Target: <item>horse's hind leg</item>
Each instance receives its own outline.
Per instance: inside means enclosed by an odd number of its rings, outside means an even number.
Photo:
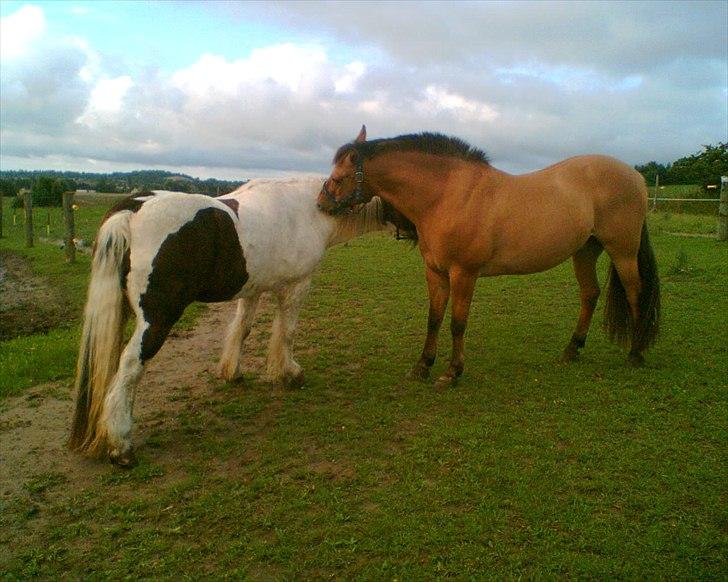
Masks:
[[[106,426],[109,458],[111,462],[121,467],[130,467],[136,464],[131,438],[133,423],[133,407],[136,387],[142,375],[145,363],[155,355],[162,346],[172,326],[180,316],[171,319],[155,316],[144,318],[140,309],[136,309],[136,329],[123,351],[120,359],[119,368],[105,399],[102,424]]]
[[[575,330],[561,357],[562,361],[566,362],[574,360],[578,355],[580,349],[584,347],[592,318],[600,293],[600,289],[596,269],[597,260],[604,248],[595,237],[591,237],[584,246],[575,253],[572,258],[574,271],[580,289],[580,313]]]
[[[120,358],[119,367],[105,398],[102,419],[102,424],[106,429],[106,437],[108,445],[108,455],[112,463],[122,467],[129,467],[136,464],[131,441],[131,434],[133,423],[132,413],[135,389],[143,372],[143,365],[141,359],[141,343],[144,329],[138,318],[135,331],[123,351]]]
[[[260,295],[256,295],[251,297],[238,299],[235,317],[228,328],[218,369],[219,375],[227,381],[232,381],[242,377],[240,363],[243,343],[250,333],[258,304]]]
[[[629,363],[635,366],[640,366],[644,364],[644,358],[642,354],[646,346],[641,343],[636,336],[635,328],[640,316],[639,309],[639,300],[642,287],[637,257],[620,258],[613,258],[614,267],[616,270],[624,290],[629,308],[629,325],[631,332],[631,346],[628,358]]]
[[[299,388],[304,384],[305,378],[301,367],[294,359],[292,354],[294,334],[302,301],[306,296],[310,286],[310,278],[305,279],[282,289],[274,293],[277,303],[278,311],[274,320],[267,362],[267,374],[269,379],[290,388]]]

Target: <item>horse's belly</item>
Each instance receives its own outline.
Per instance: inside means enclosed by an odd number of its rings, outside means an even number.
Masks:
[[[319,263],[321,256],[315,257],[284,257],[261,254],[255,256],[251,253],[248,257],[248,279],[238,296],[249,296],[276,289],[296,281],[302,280],[310,276]]]
[[[534,231],[528,239],[521,239],[499,245],[481,271],[481,276],[488,276],[508,274],[528,274],[548,270],[560,264],[571,257],[575,252],[585,244],[591,234],[590,230],[585,229],[574,230],[570,233],[562,232],[539,233]]]

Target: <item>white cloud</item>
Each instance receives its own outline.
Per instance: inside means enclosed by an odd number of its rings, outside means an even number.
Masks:
[[[134,84],[131,77],[125,75],[111,79],[103,79],[98,82],[91,92],[87,106],[84,112],[76,121],[91,127],[103,121],[110,121],[122,110],[123,100],[129,90]]]
[[[425,99],[416,104],[425,116],[441,112],[445,112],[450,114],[460,121],[492,122],[500,116],[497,110],[490,104],[467,98],[436,85],[429,85],[424,89]]]
[[[289,43],[254,49],[249,58],[229,61],[220,56],[205,53],[191,66],[176,72],[172,77],[173,84],[188,93],[200,97],[216,94],[234,95],[249,87],[273,85],[294,93],[314,91],[319,78],[328,66],[328,59],[324,49],[316,46],[301,46]]]
[[[16,58],[26,53],[33,44],[46,33],[47,25],[43,10],[39,7],[32,5],[25,5],[15,12],[0,19],[0,56],[3,60]]]
[[[538,61],[506,67],[495,68],[495,73],[498,79],[509,85],[516,85],[521,81],[536,81],[550,84],[566,93],[592,93],[600,91],[618,92],[623,91],[631,91],[639,88],[643,81],[642,76],[634,74],[621,77],[615,77],[590,69],[579,67],[553,66]]]
[[[358,81],[362,78],[366,71],[366,65],[360,61],[356,61],[348,64],[345,68],[345,72],[335,80],[335,91],[338,93],[352,93],[355,91]]]

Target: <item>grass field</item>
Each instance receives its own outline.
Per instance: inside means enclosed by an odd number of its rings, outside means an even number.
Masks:
[[[441,392],[403,377],[420,352],[428,303],[419,251],[385,236],[368,236],[328,253],[300,318],[298,357],[307,374],[307,386],[299,391],[272,390],[253,375],[245,386],[220,384],[206,401],[193,403],[181,413],[177,430],[152,433],[140,452],[141,464],[129,472],[109,471],[82,488],[58,473],[40,472],[24,484],[25,494],[0,500],[0,570],[7,579],[109,578],[392,579],[471,578],[725,579],[728,574],[727,400],[728,246],[704,235],[715,231],[714,217],[658,213],[650,217],[650,229],[662,277],[664,322],[661,336],[642,369],[627,368],[623,351],[606,342],[598,316],[580,360],[567,366],[555,363],[577,320],[578,298],[569,264],[535,276],[479,280],[467,334],[465,374],[457,388]],[[78,321],[75,311],[61,337],[32,337],[0,344],[0,361],[7,393],[46,379],[42,371],[13,385],[25,372],[5,367],[25,353],[58,350],[45,361],[32,354],[25,369],[54,368],[49,377],[70,382]],[[87,265],[59,266],[61,251],[45,247],[30,253],[34,265],[80,306]],[[434,376],[444,368],[450,341],[444,333]],[[24,252],[12,236],[2,247]]]
[[[648,187],[650,202],[650,208],[657,212],[687,213],[709,215],[717,215],[719,192],[716,188],[706,191],[697,185],[668,185],[660,187],[656,190],[653,186]],[[691,200],[699,199],[703,200],[712,198],[716,201],[704,202],[695,202]],[[691,201],[681,201],[663,200],[667,199],[688,199]],[[654,197],[659,198],[656,202]]]

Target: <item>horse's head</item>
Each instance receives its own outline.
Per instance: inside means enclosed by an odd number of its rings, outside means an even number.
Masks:
[[[366,141],[366,129],[363,125],[361,130],[355,141],[344,145],[337,152],[334,158],[332,171],[329,177],[324,183],[318,198],[318,208],[331,215],[338,215],[346,213],[356,206],[365,203],[372,198],[373,194],[366,186],[363,164],[364,160],[357,147]]]

